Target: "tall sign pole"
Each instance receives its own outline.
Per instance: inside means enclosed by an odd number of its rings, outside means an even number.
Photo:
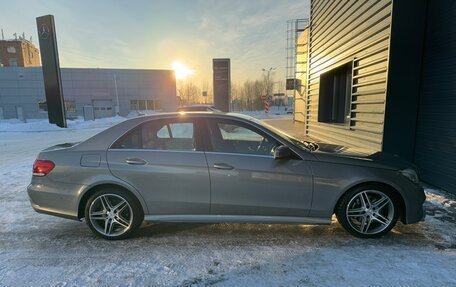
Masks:
[[[213,59],[213,79],[214,101],[214,106],[218,109],[224,112],[230,112],[231,83],[230,59]]]
[[[44,83],[49,122],[63,128],[67,127],[64,102],[61,79],[60,68],[57,45],[56,33],[53,15],[47,15],[36,18],[40,50]]]

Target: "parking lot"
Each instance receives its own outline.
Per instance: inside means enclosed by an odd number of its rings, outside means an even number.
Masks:
[[[346,286],[456,286],[456,199],[445,193],[428,188],[426,205],[427,215],[426,221],[415,225],[406,226],[399,223],[389,235],[377,240],[362,240],[351,236],[340,227],[336,220],[329,226],[228,224],[182,224],[176,223],[144,224],[136,237],[128,240],[111,242],[95,237],[84,223],[39,214],[33,211],[28,200],[26,189],[31,177],[31,167],[38,152],[42,149],[58,143],[82,140],[102,130],[105,125],[44,132],[0,132],[0,286],[127,286],[131,285],[154,286]]]

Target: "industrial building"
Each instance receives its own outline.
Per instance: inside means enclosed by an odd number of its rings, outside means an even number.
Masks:
[[[27,40],[23,36],[16,39],[8,40],[0,39],[0,67],[31,67],[40,66],[40,56],[39,51],[31,41]]]
[[[83,110],[89,111],[94,118],[115,116],[117,105],[119,114],[124,116],[133,111],[176,111],[178,103],[176,92],[176,83],[174,71],[167,70],[111,69],[61,68],[63,91],[67,118],[85,115]],[[41,67],[2,67],[0,71],[0,119],[6,119],[17,118],[22,120],[48,117],[42,70]]]
[[[317,140],[391,153],[413,162],[418,166],[422,180],[456,194],[456,24],[456,1],[438,1],[422,0],[338,1],[312,0],[309,24],[305,32],[300,31],[300,43],[308,46],[299,48],[307,53],[296,54],[300,72],[295,75],[302,81],[295,95],[295,120],[303,122],[305,131],[308,136]]]

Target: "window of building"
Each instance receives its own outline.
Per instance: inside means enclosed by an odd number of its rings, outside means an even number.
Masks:
[[[7,48],[7,52],[10,53],[14,53],[12,54],[16,53],[16,48],[12,46],[8,47]]]
[[[10,58],[9,61],[9,65],[10,67],[14,67],[18,66],[17,59],[15,58]]]
[[[154,100],[154,109],[156,110],[160,110],[161,109],[160,102],[159,100]]]
[[[138,101],[136,100],[131,100],[130,103],[130,110],[135,111],[133,110],[138,110]]]
[[[158,110],[159,108],[159,102],[156,100],[131,100],[130,103],[130,110],[139,110],[143,111],[148,110]]]
[[[351,101],[351,92],[352,70],[352,63],[349,63],[325,73],[320,76],[319,95],[318,118],[318,122],[344,124],[349,122]]]
[[[76,111],[76,104],[74,100],[68,100],[66,101],[65,102],[65,106],[66,112],[71,113],[75,113]]]
[[[146,102],[147,106],[147,110],[155,110],[155,108],[154,101],[152,100],[147,100]]]
[[[48,110],[46,101],[39,101],[38,104],[38,108],[40,112],[47,112]]]
[[[73,113],[77,112],[76,111],[76,104],[74,100],[68,100],[66,101],[65,102],[65,108],[66,112]],[[43,100],[38,102],[38,110],[41,112],[47,112],[48,110],[47,104],[45,100]]]
[[[139,110],[146,110],[146,101],[144,100],[138,100],[138,104]]]

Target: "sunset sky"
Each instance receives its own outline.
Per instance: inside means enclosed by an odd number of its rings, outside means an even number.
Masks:
[[[212,75],[212,58],[216,57],[231,58],[233,81],[237,82],[260,77],[262,68],[277,67],[276,80],[283,79],[285,75],[286,21],[290,19],[309,17],[309,1],[286,0],[242,1],[221,0],[217,1],[200,1],[194,0],[182,1],[49,1],[15,1],[3,1],[1,7],[3,12],[0,21],[0,27],[4,30],[5,38],[14,38],[13,33],[21,34],[25,32],[27,38],[33,36],[33,43],[38,44],[35,17],[53,13],[55,17],[61,66],[68,67],[171,69],[174,62],[178,61],[193,70],[193,81],[198,82],[210,82]]]

